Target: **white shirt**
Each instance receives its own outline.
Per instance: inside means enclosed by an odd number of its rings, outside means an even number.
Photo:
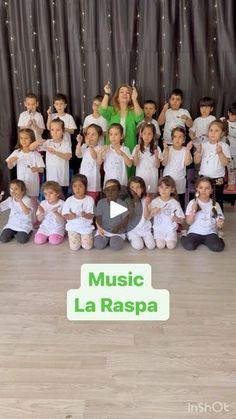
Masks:
[[[163,201],[159,196],[151,202],[150,207],[153,208],[164,208],[153,217],[153,222],[154,236],[155,238],[156,233],[160,231],[160,232],[167,233],[171,231],[175,231],[177,226],[176,222],[172,221],[172,218],[175,214],[179,218],[184,218],[184,214],[179,202],[172,198],[168,201]]]
[[[63,236],[64,236],[65,230],[65,221],[59,221],[55,214],[53,210],[57,209],[57,212],[62,213],[62,209],[64,204],[64,201],[60,199],[57,203],[53,204],[49,204],[46,200],[43,200],[40,204],[40,206],[44,209],[45,213],[44,212],[45,215],[40,225],[38,232],[48,236],[52,234],[57,234]],[[37,216],[38,212],[38,210],[36,214]]]
[[[109,145],[109,149],[106,152],[104,158],[104,169],[105,173],[104,184],[105,186],[106,181],[110,179],[117,179],[120,183],[121,185],[126,186],[128,182],[127,171],[126,165],[123,157],[117,154],[117,153],[112,147],[112,145]],[[125,146],[121,145],[121,149],[131,160],[132,158],[129,148]]]
[[[24,126],[25,128],[30,120],[35,120],[35,121],[39,128],[43,129],[44,131],[45,127],[45,126],[42,114],[38,112],[32,113],[27,112],[29,111],[25,111],[20,114],[18,122],[18,126],[23,128]],[[34,131],[36,139],[38,135],[36,130],[30,127],[28,127]]]
[[[235,157],[236,155],[236,122],[230,122],[228,119],[228,131],[229,129],[228,139],[230,143],[230,151],[231,155]]]
[[[101,127],[103,132],[106,132],[107,130],[107,123],[106,119],[102,116],[101,115],[97,118],[94,117],[93,114],[89,114],[91,115],[87,115],[84,120],[83,127],[84,128],[86,129],[89,125],[94,124],[95,124]]]
[[[152,193],[156,193],[157,191],[158,179],[158,169],[156,165],[157,160],[156,159],[155,154],[151,154],[149,146],[148,148],[144,148],[144,152],[139,151],[138,156],[138,163],[136,167],[136,176],[140,176],[144,181],[146,185],[147,191],[148,192]],[[162,159],[162,153],[159,147],[157,147],[159,158],[161,161]],[[135,154],[135,151],[137,146],[135,146],[134,151],[133,149],[132,156],[136,155]]]
[[[201,144],[206,141],[208,140],[208,130],[210,123],[216,119],[215,116],[211,115],[207,116],[209,117],[202,118],[204,117],[199,117],[194,120],[193,125],[190,129],[195,133],[196,137],[195,141],[194,139],[194,144]]]
[[[202,144],[202,157],[199,174],[205,176],[215,179],[214,178],[224,177],[225,173],[225,167],[221,162],[219,156],[216,152],[216,144],[213,144],[209,142],[207,142]],[[219,143],[225,156],[230,159],[230,150],[228,144],[224,143],[221,140]]]
[[[131,239],[133,233],[138,235],[140,237],[144,237],[151,232],[152,226],[151,221],[147,219],[144,218],[144,210],[145,202],[143,198],[142,201],[141,199],[143,211],[142,216],[139,222],[136,226],[136,227],[131,230],[127,233],[128,239]]]
[[[186,153],[186,147],[182,146],[181,150],[176,150],[172,147],[174,146],[169,146],[169,151],[168,160],[166,166],[164,167],[163,176],[167,176],[168,175],[172,177],[175,181],[176,182],[177,194],[181,194],[185,193],[186,185],[186,167],[185,163]]]
[[[39,172],[33,173],[30,167],[40,167],[44,168],[45,166],[44,162],[41,155],[36,151],[31,151],[26,153],[19,149],[16,150],[14,150],[6,160],[7,161],[12,157],[16,157],[18,158],[15,164],[17,167],[17,179],[21,180],[25,183],[27,190],[27,195],[31,197],[32,196],[38,196],[39,192]]]
[[[54,113],[52,114],[51,115],[51,120],[58,118],[62,120],[66,129],[74,129],[74,131],[77,127],[73,117],[70,114],[66,113],[63,115],[58,115],[58,113]],[[71,146],[71,135],[67,132],[65,132],[64,135],[64,139],[68,141]]]
[[[166,112],[165,117],[165,121],[163,137],[164,141],[168,144],[172,145],[172,141],[171,134],[172,130],[178,126],[185,128],[185,120],[181,119],[181,115],[185,115],[190,118],[191,118],[190,114],[187,109],[180,108],[177,110],[172,110],[170,107]]]
[[[31,209],[31,210],[29,214],[25,214],[22,209],[20,203],[15,201],[12,197],[7,198],[6,200],[1,203],[0,204],[0,212],[10,209],[10,212],[8,221],[4,228],[5,229],[9,228],[15,231],[24,232],[28,233],[33,230],[32,219],[32,213],[33,207],[32,209],[31,199],[27,196],[25,195],[22,200],[25,205],[29,208]]]
[[[52,180],[58,182],[62,186],[69,186],[69,160],[66,160],[54,154],[47,151],[47,147],[51,147],[62,153],[71,153],[71,147],[68,142],[64,139],[59,143],[54,142],[53,139],[49,139],[44,142],[43,145],[38,148],[41,150],[46,151],[46,175],[47,181]]]
[[[217,234],[216,219],[212,217],[212,198],[207,203],[203,202],[198,198],[197,201],[201,209],[196,214],[193,223],[189,226],[188,233],[193,233],[202,235]],[[192,211],[192,207],[196,200],[191,200],[188,204],[186,210],[186,215],[190,215]],[[219,218],[224,218],[222,211],[218,203],[216,203],[216,210]]]
[[[76,213],[77,217],[72,220],[68,220],[66,223],[66,230],[76,232],[80,234],[90,234],[94,229],[93,223],[93,219],[86,219],[80,215],[81,211],[93,214],[94,212],[94,202],[93,198],[89,196],[85,196],[85,198],[81,199],[77,199],[73,196],[70,196],[65,202],[63,207],[62,214],[63,215],[67,214],[71,212]]]
[[[86,175],[88,182],[87,190],[90,192],[96,192],[101,191],[101,184],[100,165],[98,165],[96,160],[92,158],[89,147],[85,144],[84,143],[81,147],[81,152],[83,157],[82,160],[80,168],[80,174]],[[101,151],[101,146],[97,146],[93,149],[95,150],[97,154]]]
[[[152,119],[150,123],[154,125],[156,130],[156,135],[157,133],[158,139],[161,135],[161,133],[159,125],[157,121],[158,120]],[[137,129],[138,131],[140,127],[145,123],[146,123],[145,119],[139,123],[137,127]],[[140,133],[139,136],[140,138]]]

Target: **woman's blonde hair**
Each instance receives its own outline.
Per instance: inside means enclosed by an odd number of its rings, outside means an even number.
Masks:
[[[120,111],[120,105],[118,101],[119,93],[120,89],[124,87],[128,89],[130,96],[130,100],[128,104],[128,107],[132,109],[133,109],[133,103],[131,98],[132,92],[132,87],[130,85],[126,84],[121,84],[116,90],[112,98],[112,99],[111,103],[114,109],[118,111],[119,109]]]

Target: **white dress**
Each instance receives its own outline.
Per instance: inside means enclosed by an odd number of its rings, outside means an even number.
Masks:
[[[39,149],[46,152],[46,178],[48,182],[52,180],[58,182],[60,186],[69,186],[69,160],[66,160],[54,154],[47,151],[47,147],[51,147],[62,153],[71,153],[71,147],[68,142],[64,139],[59,143],[54,142],[52,139],[47,139],[44,143]]]
[[[153,217],[153,222],[154,238],[161,240],[172,240],[177,241],[177,231],[176,233],[177,223],[171,220],[174,215],[180,218],[184,218],[184,214],[179,202],[172,198],[168,201],[163,201],[159,196],[151,202],[150,207],[153,208],[162,208],[162,210]]]
[[[53,211],[55,208],[60,213],[62,213],[62,209],[64,204],[64,200],[60,200],[55,204],[50,204],[45,200],[43,200],[40,204],[40,206],[44,209],[45,213],[44,219],[43,219],[37,232],[43,234],[47,236],[54,234],[58,234],[59,235],[64,236],[65,230],[65,221],[59,221]]]
[[[8,161],[12,157],[17,157],[16,165],[17,169],[17,179],[21,180],[25,183],[27,191],[27,195],[31,197],[32,196],[39,196],[39,172],[33,173],[30,167],[40,167],[44,168],[45,166],[44,162],[41,155],[36,151],[31,151],[26,153],[19,149],[13,151],[9,157],[5,160]]]
[[[90,220],[83,217],[82,218],[80,214],[82,211],[93,214],[94,212],[94,201],[92,197],[86,196],[82,199],[78,199],[71,195],[64,203],[62,211],[62,216],[71,212],[75,213],[78,216],[72,220],[68,220],[66,223],[66,230],[69,231],[76,232],[80,234],[91,234],[94,229],[93,223],[93,219]]]
[[[104,169],[105,173],[104,184],[105,185],[107,180],[111,179],[115,179],[119,181],[121,185],[126,186],[128,182],[127,171],[126,165],[122,156],[118,155],[116,151],[112,148],[112,145],[109,145],[109,148],[104,157]],[[131,160],[132,158],[129,148],[125,146],[121,145],[121,149]]]
[[[129,240],[133,240],[131,239],[136,236],[143,237],[144,237],[150,234],[152,229],[152,225],[150,220],[144,218],[144,207],[145,203],[144,199],[142,199],[142,203],[143,211],[142,216],[139,222],[137,225],[135,225],[137,226],[127,233],[127,236]]]
[[[172,145],[172,141],[171,134],[172,130],[178,126],[185,128],[185,120],[181,118],[182,115],[186,115],[187,117],[191,118],[190,113],[185,109],[181,108],[177,110],[172,110],[170,107],[166,112],[165,117],[165,121],[163,137],[165,143]]]
[[[157,192],[158,180],[158,169],[156,166],[156,159],[154,154],[151,154],[149,147],[148,147],[144,149],[144,152],[139,151],[138,156],[138,163],[136,167],[136,176],[137,176],[141,177],[144,181],[146,185],[146,188],[148,188],[148,192],[152,193],[156,193]],[[157,147],[158,152],[160,160],[162,160],[162,153],[159,147]],[[132,153],[133,157],[135,153],[135,150],[137,146],[136,145]]]
[[[29,214],[25,214],[22,209],[20,203],[15,201],[12,197],[7,198],[6,200],[1,203],[0,204],[0,212],[10,209],[10,211],[9,218],[7,223],[4,227],[3,229],[7,229],[8,228],[15,231],[21,232],[25,232],[28,234],[33,230],[32,219],[32,213],[33,207],[32,209],[31,199],[27,196],[25,195],[22,200],[25,205],[29,208],[31,209],[31,210]]]
[[[164,168],[163,175],[164,176],[170,175],[175,181],[176,182],[177,194],[181,194],[185,193],[186,187],[186,167],[185,163],[186,153],[186,147],[182,147],[181,150],[175,150],[172,145],[169,148],[168,162]]]
[[[83,157],[82,160],[80,168],[80,174],[86,175],[88,182],[87,190],[90,192],[96,192],[101,191],[101,184],[100,165],[98,165],[96,160],[92,158],[89,147],[85,144],[84,143],[81,147],[81,152]],[[93,149],[95,150],[97,154],[101,151],[101,146],[97,146]]]

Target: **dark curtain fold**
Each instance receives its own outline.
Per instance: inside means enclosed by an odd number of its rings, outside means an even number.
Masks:
[[[73,114],[78,124],[91,110],[91,101],[94,94],[103,93],[103,85],[110,79],[114,90],[120,83],[135,79],[138,87],[141,102],[146,99],[153,99],[157,101],[159,111],[172,88],[179,87],[185,92],[184,106],[189,109],[194,119],[198,114],[198,101],[202,95],[212,95],[216,100],[215,114],[219,116],[226,115],[228,106],[236,99],[235,95],[236,79],[235,74],[236,4],[235,0],[32,0],[0,0],[0,50],[1,56],[0,69],[1,73],[0,92],[2,102],[0,117],[0,145],[1,167],[4,167],[4,160],[16,142],[16,127],[19,113],[23,111],[23,101],[26,91],[32,91],[39,95],[41,109],[46,119],[46,111],[56,92],[64,92],[68,97],[68,111]],[[9,174],[5,170],[6,180]]]

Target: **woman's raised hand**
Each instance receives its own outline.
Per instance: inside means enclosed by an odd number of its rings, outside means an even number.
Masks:
[[[108,82],[104,87],[104,91],[106,95],[107,94],[110,95],[111,93],[111,86]]]
[[[131,98],[133,102],[137,100],[138,94],[136,87],[134,86],[132,89],[132,91]]]

